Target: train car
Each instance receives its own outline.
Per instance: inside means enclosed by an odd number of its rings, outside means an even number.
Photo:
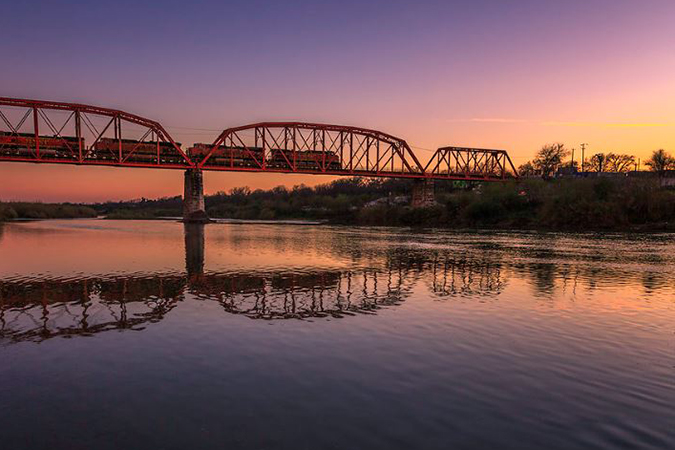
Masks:
[[[325,165],[328,170],[341,170],[341,165],[339,156],[334,151],[326,151],[308,150],[295,152],[295,156],[292,150],[274,150],[274,155],[269,164],[278,167],[288,167],[287,158],[292,164],[295,158],[295,164],[298,169],[315,170],[321,170],[325,159]]]
[[[121,143],[122,157],[126,162],[149,163],[172,163],[179,164],[184,162],[182,156],[178,153],[170,142],[145,141],[128,139],[100,138],[94,145],[95,152],[89,156],[90,159],[115,161],[119,160],[120,143]],[[157,151],[159,146],[159,158],[161,159],[157,162]],[[180,143],[175,144],[180,147]]]
[[[84,139],[75,137],[63,136],[65,137],[53,136],[38,136],[36,145],[35,133],[18,133],[4,132],[0,131],[0,154],[7,156],[25,157],[34,158],[38,145],[41,158],[50,159],[78,159],[80,145],[84,149]]]
[[[259,167],[259,162],[261,165],[263,158],[263,149],[259,147],[231,147],[220,145],[214,153],[208,158],[207,165],[220,166],[249,167]],[[189,155],[192,160],[198,163],[205,159],[213,147],[211,144],[206,144],[198,143],[189,149]]]

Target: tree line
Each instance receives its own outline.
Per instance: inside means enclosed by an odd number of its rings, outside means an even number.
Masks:
[[[75,218],[90,218],[98,216],[96,210],[90,206],[66,203],[62,204],[51,204],[32,202],[0,202],[0,221],[19,219],[52,219]]]
[[[576,160],[566,160],[573,153],[561,143],[543,145],[533,160],[524,163],[518,169],[520,176],[529,177],[540,176],[546,179],[554,176],[558,171],[562,170],[573,173],[581,171],[585,172],[608,173],[623,173],[638,170],[638,161],[633,155],[614,153],[597,153],[585,159],[582,163]],[[669,170],[675,170],[675,157],[662,149],[653,152],[650,158],[644,163],[651,170],[661,175]]]

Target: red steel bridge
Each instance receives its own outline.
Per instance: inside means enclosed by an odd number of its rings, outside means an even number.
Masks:
[[[118,110],[80,104],[0,97],[0,162],[19,162],[175,169],[186,170],[185,198],[197,194],[193,206],[186,205],[186,214],[195,208],[203,210],[202,170],[253,172],[265,172],[420,179],[427,186],[433,180],[500,181],[517,176],[517,172],[506,151],[498,150],[455,147],[440,147],[426,164],[422,164],[405,140],[374,130],[348,126],[297,122],[263,122],[226,129],[210,144],[197,143],[186,149],[176,142],[159,122]]]

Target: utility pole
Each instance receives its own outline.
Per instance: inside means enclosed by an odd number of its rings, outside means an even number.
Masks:
[[[582,173],[586,170],[584,170],[585,164],[585,149],[588,144],[587,143],[583,143],[579,146],[581,146],[581,171]]]
[[[574,167],[575,167],[574,164],[575,148],[573,148],[572,151],[571,156],[570,173],[573,173]]]

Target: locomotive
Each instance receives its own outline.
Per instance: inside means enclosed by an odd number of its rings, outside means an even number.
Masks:
[[[148,163],[174,163],[179,164],[183,162],[182,156],[177,152],[172,144],[168,142],[146,141],[141,142],[136,140],[128,139],[101,138],[93,145],[96,152],[94,158],[100,160],[119,160],[120,145],[122,152],[122,156],[127,162]],[[159,149],[159,155],[160,161],[157,161]],[[180,147],[180,143],[175,144]]]
[[[84,149],[84,141],[81,137],[79,143],[77,137],[60,137],[38,136],[37,143],[42,157],[58,159],[72,159],[79,153],[80,143]],[[36,141],[35,134],[29,133],[13,133],[0,131],[0,153],[7,156],[24,157],[33,157],[36,151]]]
[[[339,157],[334,151],[326,151],[308,150],[296,152],[289,150],[274,150],[274,154],[268,165],[276,167],[288,167],[287,158],[292,164],[295,152],[295,163],[297,168],[311,170],[321,170],[325,159],[325,165],[328,170],[340,170],[341,166]]]
[[[340,158],[335,152],[329,151],[324,152],[315,150],[308,150],[295,152],[291,150],[279,149],[271,149],[272,157],[267,159],[265,163],[266,167],[271,168],[287,169],[294,164],[298,169],[313,170],[321,170],[325,157],[325,163],[328,170],[341,170]],[[264,151],[262,147],[230,147],[221,145],[211,154],[206,165],[217,166],[246,167],[258,168],[262,164]],[[203,161],[212,149],[212,145],[199,143],[189,149],[189,156],[197,163]]]
[[[259,167],[258,163],[262,164],[263,154],[263,149],[258,147],[229,147],[220,145],[214,153],[209,157],[208,161],[209,165],[245,167]],[[199,163],[204,160],[213,147],[209,144],[197,143],[192,147],[188,151],[189,156],[195,163]]]
[[[94,152],[89,152],[85,146],[85,138],[49,136],[38,136],[37,141],[41,158],[52,159],[65,159],[78,160],[80,147],[83,152],[83,157],[90,161],[119,161],[120,146],[122,151],[122,158],[128,162],[147,163],[174,163],[179,164],[184,162],[181,155],[177,152],[170,142],[140,141],[128,139],[100,138],[93,146]],[[12,133],[0,131],[0,154],[7,156],[34,158],[36,151],[36,139],[33,133]],[[158,162],[157,151],[159,145],[160,155]],[[180,143],[175,144],[180,147]]]

